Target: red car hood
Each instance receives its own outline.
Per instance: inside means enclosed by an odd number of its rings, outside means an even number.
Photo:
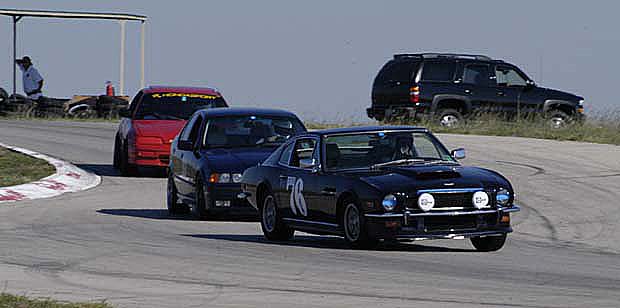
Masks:
[[[163,139],[164,143],[170,143],[182,129],[187,122],[184,120],[133,120],[133,126],[136,132],[136,136],[140,136],[159,137]]]

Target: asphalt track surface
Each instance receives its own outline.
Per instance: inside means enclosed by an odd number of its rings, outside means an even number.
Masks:
[[[443,240],[384,246],[372,251],[347,249],[340,238],[300,234],[290,243],[271,243],[263,240],[258,223],[245,221],[195,221],[185,216],[169,217],[165,210],[165,179],[156,175],[137,178],[121,178],[111,167],[113,137],[117,126],[110,123],[92,123],[0,121],[0,141],[65,159],[103,176],[102,184],[93,189],[45,200],[26,201],[0,206],[0,291],[69,300],[104,300],[119,307],[507,307],[620,307],[620,147],[616,146],[513,138],[445,135],[439,136],[450,148],[465,147],[469,153],[463,164],[484,166],[500,171],[513,182],[523,211],[513,216],[514,230],[503,250],[495,253],[480,253],[473,250],[469,241]]]

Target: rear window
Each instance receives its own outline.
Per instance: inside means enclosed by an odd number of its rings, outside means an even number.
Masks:
[[[392,82],[398,82],[409,83],[412,79],[414,69],[417,69],[419,62],[413,61],[397,61],[391,60],[382,68],[375,79],[375,84],[384,84]]]
[[[144,95],[138,106],[135,116],[136,119],[160,120],[188,120],[196,110],[207,108],[228,107],[225,101],[221,96],[217,95],[186,93],[150,93]]]
[[[456,67],[456,62],[450,61],[448,62],[425,62],[423,69],[422,76],[422,81],[452,81],[453,79]]]

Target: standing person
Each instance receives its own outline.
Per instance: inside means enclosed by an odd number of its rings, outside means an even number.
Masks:
[[[30,99],[37,101],[42,97],[42,90],[44,79],[40,74],[34,67],[31,60],[29,56],[25,56],[21,59],[17,59],[16,62],[22,71],[23,77],[23,87],[24,91]]]

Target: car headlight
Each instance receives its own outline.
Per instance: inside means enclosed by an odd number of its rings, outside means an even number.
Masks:
[[[496,192],[496,200],[497,204],[501,206],[505,206],[508,205],[510,198],[510,192],[507,190],[503,188],[502,188]]]
[[[383,200],[382,203],[383,208],[387,211],[391,211],[396,207],[397,203],[397,199],[394,195],[390,194],[388,195],[386,195]]]
[[[229,173],[212,173],[209,178],[209,182],[212,183],[230,183],[231,181],[231,174]]]
[[[489,203],[489,196],[486,192],[482,191],[478,191],[474,193],[472,198],[472,202],[475,208],[480,209],[487,207],[488,207]]]
[[[232,174],[232,181],[235,183],[240,183],[242,179],[242,174],[240,173],[236,173]]]
[[[432,194],[426,193],[422,193],[418,198],[418,206],[421,210],[426,211],[424,212],[429,211],[433,208],[435,204],[435,200]]]

